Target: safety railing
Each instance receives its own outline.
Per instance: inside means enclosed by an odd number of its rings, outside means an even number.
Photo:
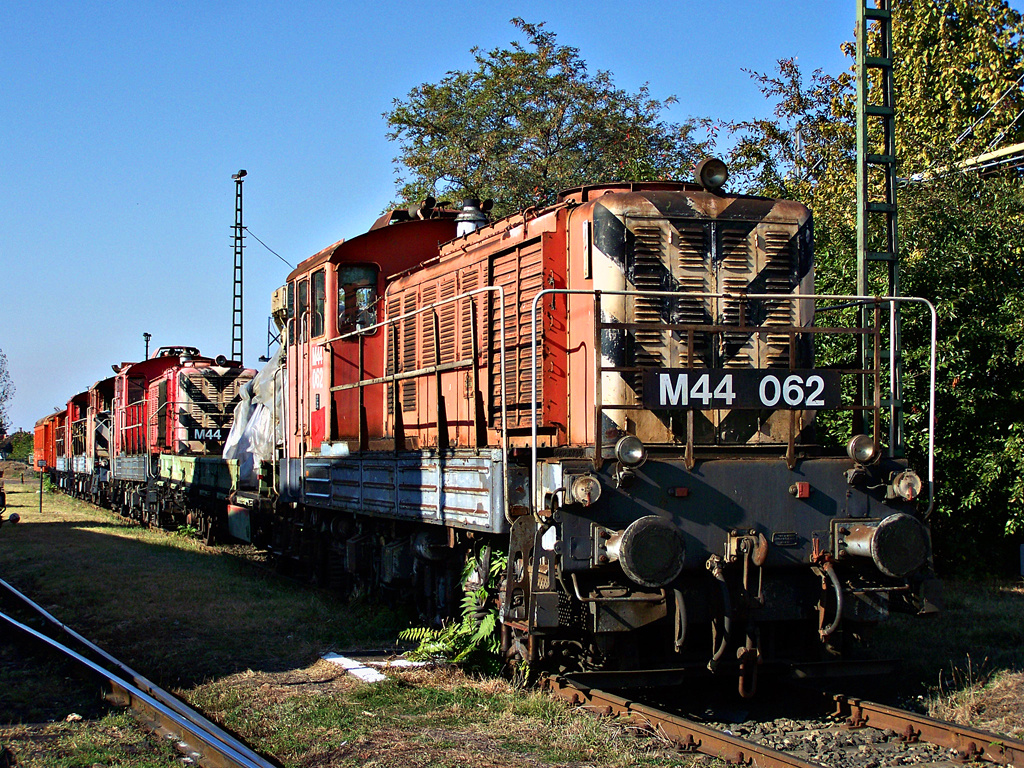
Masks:
[[[935,308],[928,300],[914,297],[883,297],[829,294],[736,294],[732,293],[561,289],[544,289],[534,296],[531,307],[531,510],[536,513],[538,493],[538,344],[540,337],[538,309],[546,296],[592,296],[594,303],[594,457],[595,470],[600,468],[603,454],[602,418],[605,410],[637,408],[639,406],[620,403],[603,403],[602,374],[609,371],[625,371],[621,366],[605,366],[602,361],[602,340],[604,331],[612,329],[625,331],[648,330],[673,331],[686,335],[687,362],[694,359],[694,341],[697,334],[723,335],[740,333],[754,335],[788,335],[790,339],[790,368],[794,367],[796,351],[795,337],[805,334],[841,334],[872,337],[873,359],[870,366],[838,370],[843,373],[875,377],[869,406],[862,403],[840,406],[840,410],[871,411],[873,419],[873,433],[877,441],[881,425],[881,410],[886,405],[893,411],[902,407],[900,372],[901,361],[895,321],[897,307],[904,304],[920,304],[926,307],[930,316],[930,329],[927,481],[929,489],[929,511],[934,502],[934,456],[937,317]],[[818,326],[672,323],[644,321],[624,322],[604,320],[602,316],[602,296],[635,297],[678,300],[697,299],[718,299],[737,302],[742,307],[751,302],[809,302],[812,309],[817,301],[844,302],[843,306],[866,306],[875,308],[875,322],[873,328]],[[889,378],[888,397],[883,399],[880,383],[882,368],[882,350],[881,309],[889,308],[887,363]],[[693,409],[687,412],[688,423],[685,462],[692,467],[694,450]],[[786,459],[793,465],[795,428],[791,417]],[[898,420],[890,413],[889,425],[891,445],[903,439],[894,426]],[[639,372],[651,366],[629,366],[630,371]],[[737,313],[743,323],[744,311]]]
[[[395,451],[401,451],[397,426],[400,421],[401,405],[398,383],[431,375],[435,377],[438,396],[441,391],[441,375],[448,372],[469,369],[472,375],[472,387],[475,394],[481,392],[479,378],[479,360],[481,345],[477,337],[480,328],[476,297],[483,294],[497,294],[498,306],[504,306],[504,290],[502,286],[486,286],[449,298],[440,300],[408,312],[320,342],[326,348],[337,341],[358,340],[357,375],[358,381],[330,386],[330,393],[358,390],[360,414],[363,410],[365,387],[392,384],[392,404],[395,422]],[[438,312],[439,307],[469,300],[470,309],[471,345],[469,358],[445,363],[439,363],[441,352]],[[404,321],[431,312],[433,316],[432,328],[435,363],[412,370],[399,372],[398,344],[400,324]],[[391,363],[392,373],[364,380],[364,339],[379,328],[388,328],[394,341],[392,349],[385,352],[392,355]],[[502,472],[506,482],[508,477],[507,454],[506,334],[504,313],[499,313],[499,354],[501,417]],[[439,395],[436,399],[438,413],[436,415],[439,435],[446,418],[441,412],[443,400]],[[478,424],[478,415],[474,400],[473,434],[476,438],[482,425],[485,430],[488,424]],[[359,421],[359,444],[364,446],[363,421]],[[503,494],[506,516],[508,512],[507,494]]]

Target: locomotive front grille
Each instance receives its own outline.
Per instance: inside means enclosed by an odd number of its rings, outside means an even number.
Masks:
[[[809,270],[809,260],[801,275],[801,225],[799,220],[775,220],[766,209],[751,212],[751,218],[677,217],[624,211],[613,217],[603,213],[595,214],[598,245],[609,258],[604,276],[594,281],[597,289],[674,293],[672,297],[639,295],[602,304],[603,321],[611,326],[604,330],[602,410],[606,433],[611,427],[632,432],[653,443],[697,442],[718,444],[785,443],[793,422],[782,412],[723,407],[698,410],[688,418],[678,413],[642,409],[644,371],[672,368],[749,369],[783,368],[807,363],[811,342],[797,330],[812,323],[813,310],[791,299]],[[745,300],[746,294],[780,294],[780,300]],[[797,430],[809,418],[809,414],[798,417]],[[791,350],[791,336],[795,329],[797,345]]]
[[[251,378],[240,368],[202,368],[179,372],[178,385],[179,394],[177,408],[179,429],[177,450],[183,453],[206,453],[209,440],[223,442],[227,437],[235,407],[241,398],[241,389]]]

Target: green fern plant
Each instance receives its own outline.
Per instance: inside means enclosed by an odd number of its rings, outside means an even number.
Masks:
[[[507,563],[507,556],[492,552],[487,580],[477,589],[466,592],[461,602],[461,618],[451,620],[439,628],[413,627],[399,633],[400,640],[419,644],[406,655],[413,660],[445,660],[462,665],[471,670],[495,674],[500,670],[500,642],[496,631],[498,626],[498,611],[495,596],[496,588],[491,586],[499,580]],[[461,582],[464,586],[470,577],[481,565],[476,556],[468,559],[463,570]]]

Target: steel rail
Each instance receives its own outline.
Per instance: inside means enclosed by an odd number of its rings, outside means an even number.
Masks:
[[[616,715],[667,738],[684,751],[697,752],[725,760],[732,764],[769,768],[821,768],[820,764],[746,740],[608,692],[576,684],[571,679],[558,677],[546,677],[542,681],[540,686],[572,704],[605,716]]]
[[[850,728],[868,727],[896,731],[906,742],[922,741],[955,750],[963,760],[986,760],[998,764],[1024,766],[1024,741],[1015,740],[978,729],[937,720],[929,717],[868,701],[837,695],[833,697],[836,707],[833,717],[844,719]]]
[[[145,720],[144,725],[160,735],[173,735],[177,742],[178,749],[201,765],[210,768],[277,768],[278,764],[262,757],[245,744],[169,693],[165,691],[65,625],[1,579],[0,586],[80,645],[84,650],[97,655],[121,673],[116,673],[76,651],[2,613],[0,619],[32,640],[53,650],[80,664],[105,681],[112,689],[107,699],[118,706],[129,706]]]

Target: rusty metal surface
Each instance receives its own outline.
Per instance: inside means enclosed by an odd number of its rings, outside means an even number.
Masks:
[[[543,680],[542,687],[569,702],[600,715],[625,718],[635,725],[647,728],[672,741],[683,751],[697,752],[725,760],[732,764],[774,768],[784,766],[795,768],[821,768],[816,763],[733,736],[675,715],[670,714],[607,692],[574,685],[569,679],[550,677]]]
[[[845,719],[850,727],[866,727],[891,730],[899,734],[904,740],[914,742],[919,741],[939,745],[956,751],[962,760],[984,760],[1003,765],[1024,765],[1024,742],[977,729],[945,722],[880,704],[839,695],[834,697],[836,707],[835,716]]]

